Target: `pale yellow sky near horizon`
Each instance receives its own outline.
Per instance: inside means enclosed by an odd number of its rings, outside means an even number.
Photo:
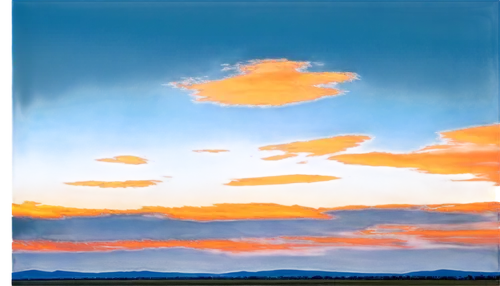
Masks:
[[[99,162],[94,160],[103,157],[98,155],[82,154],[73,158],[55,158],[48,155],[28,156],[17,159],[17,164],[24,167],[15,169],[14,184],[14,203],[33,201],[49,205],[60,205],[69,207],[126,209],[147,206],[179,207],[184,206],[207,206],[219,203],[273,203],[285,205],[299,205],[311,207],[333,207],[349,205],[369,205],[401,203],[415,204],[465,203],[495,200],[495,188],[492,182],[463,182],[454,180],[472,179],[472,175],[450,175],[426,174],[409,169],[402,168],[349,165],[325,159],[329,156],[307,157],[302,154],[296,157],[278,161],[265,161],[260,158],[280,154],[280,151],[258,151],[258,145],[235,144],[221,146],[231,151],[222,153],[197,153],[187,148],[180,147],[176,150],[161,153],[149,150],[138,151],[139,155],[149,160],[147,164],[133,165]],[[337,180],[322,182],[259,186],[226,186],[232,179],[267,176],[286,175],[289,174],[305,174],[341,177]],[[105,181],[148,180],[161,180],[157,185],[141,188],[106,188],[66,185],[65,182],[88,181],[86,180]],[[365,152],[361,147],[353,148],[350,152]],[[307,161],[307,164],[296,164],[301,161]]]

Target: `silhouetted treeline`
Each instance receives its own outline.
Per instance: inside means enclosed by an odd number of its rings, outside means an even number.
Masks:
[[[398,275],[394,275],[390,276],[334,276],[336,277],[328,276],[271,276],[267,277],[259,276],[225,277],[210,276],[202,277],[154,277],[106,278],[83,278],[73,279],[69,278],[57,279],[52,278],[40,279],[25,279],[30,281],[37,280],[320,280],[318,279],[327,280],[500,280],[500,275],[493,275],[483,276],[485,275],[475,276],[470,275],[466,276],[420,276]]]

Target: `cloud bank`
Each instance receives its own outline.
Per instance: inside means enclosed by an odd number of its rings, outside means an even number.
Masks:
[[[478,237],[482,237],[478,242],[498,242],[498,228],[497,222],[498,210],[494,213],[473,214],[467,213],[450,213],[413,209],[360,209],[358,210],[340,210],[324,212],[333,218],[327,219],[307,219],[303,218],[291,219],[251,219],[202,221],[186,220],[174,218],[158,217],[146,212],[142,214],[121,214],[80,217],[70,217],[50,219],[45,218],[11,217],[11,223],[15,226],[11,230],[11,236],[13,240],[33,241],[37,240],[52,241],[68,241],[75,242],[133,240],[185,240],[218,239],[264,238],[311,236],[325,237],[330,236],[350,236],[359,232],[379,227],[385,229],[396,228],[415,233],[422,229],[429,230],[426,235],[430,235],[435,242],[439,242],[436,236],[429,231],[452,231],[465,242],[470,240],[469,231],[479,231]],[[493,229],[489,234],[484,232],[484,229]],[[414,234],[412,241],[419,242]],[[397,234],[386,234],[392,237]],[[409,229],[408,226],[419,227]],[[442,239],[451,239],[451,232],[449,238]]]
[[[12,204],[13,215],[17,217],[27,217],[49,219],[58,219],[66,217],[74,217],[97,216],[118,214],[153,215],[162,215],[171,218],[187,220],[207,221],[218,220],[264,219],[294,219],[301,218],[328,219],[333,218],[329,215],[324,213],[318,209],[294,205],[295,206],[288,206],[269,203],[264,204],[260,203],[234,204],[218,204],[211,206],[195,207],[191,206],[177,207],[145,206],[139,209],[121,210],[99,209],[85,209],[46,205],[28,201],[21,204]]]
[[[433,174],[455,175],[456,174],[471,174],[476,177],[466,181],[488,181],[500,186],[500,175],[499,171],[500,167],[500,124],[493,125],[474,127],[439,133],[445,143],[441,144],[428,146],[414,152],[400,154],[380,152],[376,152],[356,154],[345,154],[335,155],[329,158],[346,164],[351,164],[371,166],[382,166],[402,168],[413,168],[421,172]]]

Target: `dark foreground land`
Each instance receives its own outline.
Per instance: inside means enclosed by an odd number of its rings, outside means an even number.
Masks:
[[[177,285],[201,285],[236,285],[243,286],[266,285],[341,285],[351,286],[358,285],[364,286],[375,285],[379,286],[388,285],[450,285],[463,286],[474,285],[495,286],[500,285],[498,280],[50,280],[36,281],[32,280],[30,281],[13,281],[12,285],[168,285],[172,286]]]

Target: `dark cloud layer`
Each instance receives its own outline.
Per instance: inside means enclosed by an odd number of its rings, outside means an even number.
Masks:
[[[166,276],[185,275],[197,276],[202,275],[222,275],[226,274],[239,275],[357,275],[361,273],[368,275],[417,274],[455,275],[482,274],[498,274],[498,248],[442,249],[392,250],[377,250],[367,251],[354,249],[332,250],[317,254],[305,255],[256,255],[234,256],[226,254],[180,248],[133,251],[119,251],[94,253],[13,253],[12,260],[13,277],[26,275],[37,276],[36,273],[51,272],[56,276],[62,275],[66,272],[108,272],[107,275],[131,272],[139,272],[143,271],[161,273]]]
[[[81,218],[69,218],[58,220],[44,220],[25,218],[13,218],[13,240],[45,240],[88,241],[132,240],[149,239],[155,240],[176,239],[217,239],[259,237],[296,236],[326,236],[336,232],[347,231],[355,231],[382,224],[455,224],[490,221],[495,221],[496,217],[489,215],[463,214],[457,213],[442,213],[419,211],[393,210],[362,210],[358,211],[342,211],[328,212],[336,218],[329,220],[299,219],[287,220],[264,220],[200,222],[176,220],[157,217],[123,215],[103,217]]]

